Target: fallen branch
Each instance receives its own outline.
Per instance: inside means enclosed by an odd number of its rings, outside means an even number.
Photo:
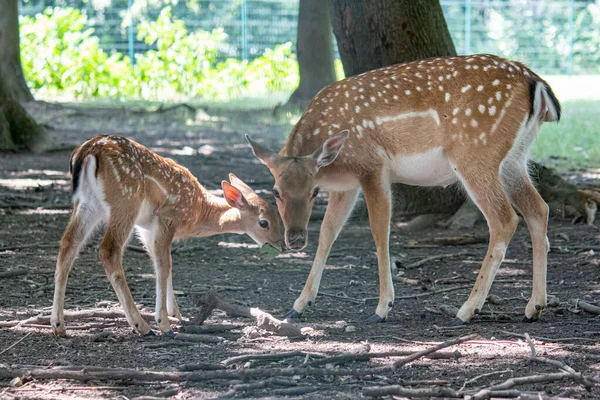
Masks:
[[[178,370],[186,372],[184,371],[191,372],[189,371],[208,370],[222,370],[226,367],[220,364],[213,364],[201,363],[199,364],[185,364],[179,367]]]
[[[199,320],[200,325],[210,315],[214,309],[219,309],[226,312],[229,316],[234,316],[255,317],[258,328],[271,332],[278,336],[295,337],[302,337],[303,335],[300,328],[290,323],[283,321],[277,319],[270,314],[263,311],[257,308],[253,308],[235,305],[225,302],[217,296],[215,288],[213,286],[207,293],[201,301],[202,307]]]
[[[542,341],[554,342],[573,341],[589,341],[596,342],[596,339],[588,338],[575,337],[559,338],[551,338],[539,336],[535,336],[531,339]],[[524,339],[526,339],[525,335],[508,331],[500,330],[500,332],[509,336],[518,337]]]
[[[226,324],[228,325],[220,324],[214,324],[212,325],[192,325],[182,326],[180,330],[182,332],[193,334],[206,334],[211,333],[224,332],[236,329],[243,328],[239,325],[234,325]]]
[[[554,382],[570,378],[571,374],[565,372],[561,373],[557,373],[525,376],[526,377],[511,378],[501,383],[479,391],[473,394],[473,400],[487,399],[493,396],[498,397],[494,392],[503,391],[514,388],[516,386],[539,383]]]
[[[463,385],[459,390],[459,392],[461,392],[465,389],[467,385],[475,382],[479,380],[480,379],[488,377],[497,375],[501,375],[505,373],[512,373],[514,372],[510,369],[505,369],[507,370],[497,371],[491,372],[479,375],[465,381]]]
[[[0,279],[9,278],[25,275],[29,274],[29,270],[23,269],[20,270],[16,270],[3,272],[0,272]]]
[[[442,293],[460,290],[472,288],[473,284],[468,284],[470,285],[465,285],[454,287],[442,289],[435,291],[429,291],[410,295],[398,296],[395,297],[395,300],[402,300],[418,298],[430,296]],[[365,301],[370,301],[379,300],[379,297],[370,297],[365,299]]]
[[[224,341],[225,339],[221,337],[215,336],[198,334],[182,333],[178,333],[175,337],[176,340],[191,342],[212,343],[219,343]]]
[[[277,386],[296,386],[296,383],[292,381],[280,379],[270,379],[251,383],[249,383],[232,385],[229,391],[219,397],[222,398],[229,398],[233,397],[237,394],[244,392],[253,391],[272,387]]]
[[[569,303],[576,308],[580,308],[589,313],[600,315],[600,307],[594,305],[579,299],[572,299],[568,301],[570,302]]]
[[[324,356],[312,353],[308,353],[299,351],[292,352],[282,353],[253,354],[249,354],[232,357],[226,359],[220,362],[224,366],[228,366],[232,364],[245,362],[250,360],[263,361],[273,361],[280,360],[288,358],[297,357],[304,357],[311,356],[322,357]]]
[[[396,385],[391,386],[381,386],[367,387],[363,389],[362,394],[369,397],[381,397],[395,395],[411,398],[412,397],[435,397],[458,398],[463,397],[460,393],[451,388],[439,387],[415,389]]]
[[[0,366],[0,378],[5,379],[17,376],[26,376],[36,379],[66,379],[83,381],[92,380],[126,380],[149,381],[170,381],[179,382],[183,381],[202,382],[225,379],[231,380],[236,379],[240,380],[288,376],[368,376],[392,371],[420,358],[444,348],[459,344],[477,337],[477,333],[467,336],[447,341],[427,349],[417,352],[390,365],[374,368],[354,370],[348,369],[335,369],[306,367],[290,368],[270,368],[190,372],[175,372],[139,370],[118,368],[80,367],[70,366],[67,370],[63,367],[45,368],[39,368],[28,366],[22,367],[16,366],[12,368]]]
[[[309,363],[310,366],[316,366],[329,364],[338,365],[350,362],[363,361],[367,361],[373,358],[403,357],[413,354],[413,352],[405,351],[396,351],[394,352],[366,353],[353,354],[349,353],[345,353],[320,359]],[[459,359],[462,355],[459,351],[453,352],[435,352],[425,356],[430,359]]]
[[[65,320],[70,321],[81,319],[99,318],[108,319],[123,319],[126,315],[121,311],[99,310],[65,311]],[[0,321],[0,327],[10,327],[32,325],[49,325],[50,321],[50,315],[40,315],[23,320]],[[142,318],[147,321],[151,322],[155,319],[154,314],[145,313],[141,313]],[[177,318],[169,317],[169,320],[174,323],[178,322]]]

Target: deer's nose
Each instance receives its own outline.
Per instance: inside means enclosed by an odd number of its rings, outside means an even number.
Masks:
[[[306,232],[303,230],[296,229],[288,231],[287,236],[287,242],[288,246],[292,249],[297,250],[304,248],[306,244]]]

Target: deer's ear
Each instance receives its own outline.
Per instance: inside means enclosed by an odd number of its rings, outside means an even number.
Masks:
[[[246,134],[246,139],[250,144],[255,155],[262,163],[269,167],[271,166],[278,155],[266,147],[254,141]]]
[[[324,167],[334,162],[343,147],[343,146],[349,135],[349,131],[345,130],[326,140],[323,145],[318,148],[313,152],[312,157],[316,159],[317,163],[317,168]]]
[[[222,187],[224,194],[225,199],[230,206],[235,208],[242,209],[247,205],[247,202],[240,190],[235,187],[226,181],[222,181]]]

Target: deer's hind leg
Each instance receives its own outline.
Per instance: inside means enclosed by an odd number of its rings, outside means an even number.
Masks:
[[[67,281],[75,260],[82,246],[84,246],[90,235],[102,219],[102,211],[94,207],[87,203],[76,203],[68,225],[61,239],[60,244],[55,273],[55,287],[52,312],[51,315],[51,324],[54,334],[62,336],[66,335],[66,328],[64,320],[64,303]]]
[[[547,254],[549,250],[549,244],[547,236],[547,231],[549,210],[548,206],[537,191],[532,183],[528,173],[526,154],[529,143],[536,135],[537,131],[535,129],[526,136],[520,146],[514,150],[503,164],[501,171],[503,183],[511,201],[523,216],[527,224],[532,242],[533,263],[532,295],[525,309],[525,317],[527,321],[534,321],[538,320],[542,311],[546,308],[547,302],[546,284],[547,266]]]

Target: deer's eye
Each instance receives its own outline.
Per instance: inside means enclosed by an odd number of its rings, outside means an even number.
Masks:
[[[321,190],[317,187],[318,188],[315,188],[312,195],[312,199],[316,198],[320,191]]]
[[[270,223],[266,220],[263,219],[259,221],[259,223],[260,227],[265,229],[268,228],[269,224]]]
[[[273,189],[273,194],[276,199],[281,199],[280,194],[276,189]]]

